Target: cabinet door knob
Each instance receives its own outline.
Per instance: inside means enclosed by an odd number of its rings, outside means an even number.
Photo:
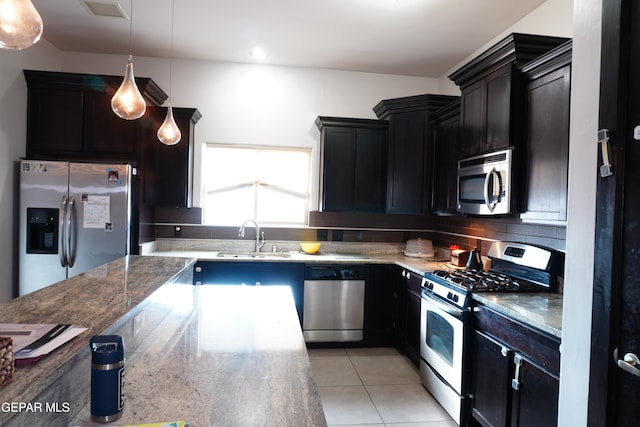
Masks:
[[[196,266],[194,271],[197,273],[203,272],[202,271],[202,267],[200,266]]]

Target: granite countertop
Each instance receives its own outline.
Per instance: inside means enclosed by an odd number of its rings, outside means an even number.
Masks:
[[[84,405],[88,398],[90,365],[89,339],[92,335],[119,333],[134,347],[137,340],[131,338],[131,319],[153,292],[165,283],[179,282],[188,283],[192,276],[192,266],[196,259],[156,257],[127,256],[40,290],[12,300],[0,306],[0,323],[31,323],[74,324],[88,329],[35,364],[16,368],[13,379],[0,390],[1,402],[25,402],[37,401],[43,405],[48,403],[69,405],[67,413],[71,413]],[[38,425],[42,414],[2,410],[0,414],[0,425]],[[64,425],[66,413],[58,414],[49,414],[52,425]]]
[[[192,257],[202,260],[212,260],[225,262],[253,260],[257,262],[268,261],[316,263],[341,263],[394,264],[422,275],[433,270],[454,268],[445,257],[440,256],[441,247],[436,249],[436,259],[405,256],[401,251],[402,246],[370,244],[343,245],[349,253],[339,250],[342,245],[323,245],[321,253],[314,255],[294,252],[272,256],[266,251],[262,257],[248,258],[223,256],[219,257],[220,253],[235,253],[228,246],[221,250],[205,250],[197,244],[181,246],[182,242],[163,242],[162,249],[149,252],[149,255],[164,255]],[[563,295],[551,293],[477,293],[472,296],[476,302],[484,304],[516,320],[559,338],[561,334]],[[367,248],[371,252],[363,252]]]
[[[126,374],[126,399],[122,418],[115,423],[119,425],[184,420],[194,426],[277,425],[325,426],[326,422],[311,370],[291,291],[289,287],[198,286],[166,285],[153,294],[152,300],[172,308],[171,312],[134,352],[127,355]],[[90,420],[89,405],[85,405],[73,425],[96,426]]]
[[[165,283],[177,280],[181,271],[189,270],[195,259],[128,256],[40,290],[12,300],[0,306],[0,323],[34,323],[71,324],[89,328],[87,330],[37,363],[29,366],[17,367],[12,381],[1,389],[2,402],[29,402],[35,399],[43,399],[47,401],[66,402],[73,407],[83,405],[82,396],[56,394],[54,387],[67,373],[86,370],[77,380],[86,383],[88,379],[90,353],[88,343],[91,336],[111,333],[123,327],[129,314],[158,288]],[[9,411],[0,411],[0,425],[4,425],[17,413]]]
[[[507,316],[558,338],[562,338],[562,306],[563,298],[562,294],[550,293],[477,293],[473,294],[473,299],[478,302],[494,310]]]
[[[117,260],[72,278],[0,305],[0,323],[71,323],[89,329],[35,364],[16,368],[13,379],[0,390],[1,401],[4,405],[34,403],[21,409],[5,406],[0,411],[0,426],[60,425],[83,425],[88,418],[90,389],[90,354],[88,342],[92,335],[120,334],[124,338],[127,359],[125,419],[140,422],[161,421],[155,415],[182,416],[196,422],[201,415],[222,414],[221,425],[242,424],[253,416],[261,417],[266,406],[274,420],[296,419],[292,424],[326,425],[315,386],[290,291],[271,288],[237,287],[256,296],[245,295],[244,301],[251,310],[232,315],[229,300],[221,307],[222,296],[207,296],[216,289],[201,290],[191,285],[195,258],[147,257],[131,255]],[[219,327],[207,331],[198,320],[197,313],[206,313],[199,319],[205,322],[238,322],[237,335],[223,336]],[[166,394],[161,398],[160,387],[178,401],[182,413],[167,404]],[[180,369],[186,369],[200,374],[182,383]],[[253,407],[256,389],[265,394],[258,408]],[[273,304],[258,310],[256,298]],[[272,396],[283,396],[285,406],[278,406]],[[222,342],[217,352],[210,349],[213,342]],[[223,412],[218,405],[227,406],[231,401],[235,403]],[[267,309],[273,306],[279,309],[276,315]],[[270,327],[250,329],[261,324]],[[248,351],[249,345],[254,345],[253,352]],[[243,397],[236,401],[234,393]],[[246,344],[247,348],[239,349],[240,344]],[[205,422],[191,425],[212,425]],[[258,371],[254,381],[248,381]],[[233,421],[234,416],[245,417]]]

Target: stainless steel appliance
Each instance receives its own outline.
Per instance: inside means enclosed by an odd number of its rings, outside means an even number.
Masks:
[[[494,242],[487,253],[491,261],[490,271],[478,270],[439,270],[425,274],[422,282],[420,359],[420,373],[422,383],[440,403],[458,424],[465,424],[466,406],[468,396],[467,365],[465,354],[470,336],[469,326],[471,310],[471,293],[482,292],[556,291],[558,274],[561,270],[562,254],[552,250],[514,242]]]
[[[19,239],[19,294],[23,295],[81,273],[127,254],[129,250],[130,228],[131,166],[122,164],[96,164],[38,160],[21,160],[20,165]]]
[[[315,265],[305,267],[304,293],[303,300],[303,334],[306,342],[354,342],[363,340],[364,310],[365,279],[363,266]]]
[[[513,162],[513,148],[502,150],[475,156],[459,160],[457,178],[457,210],[462,213],[482,215],[488,215],[507,214],[517,211],[517,187],[513,181],[514,175],[512,170]]]

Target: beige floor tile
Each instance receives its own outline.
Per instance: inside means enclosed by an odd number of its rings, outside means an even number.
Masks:
[[[311,348],[306,350],[310,359],[316,358],[335,357],[346,357],[347,355],[345,349],[341,348]]]
[[[318,386],[338,386],[363,385],[349,358],[345,357],[328,357],[326,358],[311,358],[310,361],[315,381]]]
[[[318,388],[324,411],[326,420],[328,425],[357,424],[381,424],[382,420],[368,394],[363,386],[326,386]]]
[[[381,357],[390,356],[402,356],[395,348],[391,347],[375,347],[373,348],[350,348],[344,349],[349,357],[376,357],[383,356]]]
[[[426,390],[421,384],[407,384],[403,385],[379,385],[367,386],[366,389],[374,403],[375,407],[385,423],[402,423],[436,421],[451,421],[451,417],[447,413]]]
[[[393,356],[391,357],[355,357],[350,359],[354,366],[364,385],[403,384],[416,384],[420,382],[419,371],[409,360],[402,356]]]

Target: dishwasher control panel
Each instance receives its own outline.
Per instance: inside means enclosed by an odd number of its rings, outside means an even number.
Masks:
[[[329,265],[314,265],[310,266],[308,265],[305,269],[305,280],[365,280],[364,266],[351,266]]]

